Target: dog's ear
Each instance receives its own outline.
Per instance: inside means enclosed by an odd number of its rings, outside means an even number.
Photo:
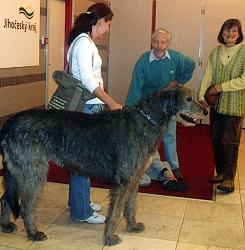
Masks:
[[[178,101],[178,96],[175,89],[170,89],[166,91],[162,91],[160,94],[160,105],[162,110],[164,114],[175,115],[177,111]]]

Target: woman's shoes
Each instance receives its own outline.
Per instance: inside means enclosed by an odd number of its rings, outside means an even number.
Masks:
[[[90,205],[94,212],[100,212],[102,210],[102,206],[100,204],[91,202]]]
[[[233,192],[235,188],[234,185],[234,181],[231,179],[227,179],[223,181],[222,180],[221,185],[220,183],[217,187],[217,189],[228,193]]]
[[[235,187],[234,186],[234,182],[233,180],[228,178],[229,179],[223,179],[225,178],[223,174],[218,174],[214,177],[209,179],[209,182],[213,184],[220,184],[215,187],[219,190],[229,193],[234,191]]]
[[[105,215],[104,217],[103,215],[96,213],[102,210],[102,206],[100,204],[91,202],[90,205],[93,211],[93,213],[89,218],[85,219],[72,219],[73,221],[80,222],[86,222],[90,224],[100,224],[104,223],[105,219]]]
[[[99,214],[95,212],[89,217],[90,218],[79,220],[81,219],[77,219],[74,221],[79,222],[86,222],[90,224],[100,224],[104,223],[105,219],[105,216]]]
[[[224,175],[222,174],[218,174],[214,177],[209,179],[209,183],[215,184],[216,183],[222,183],[224,180]]]

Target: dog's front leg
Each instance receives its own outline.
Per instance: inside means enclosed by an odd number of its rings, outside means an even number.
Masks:
[[[126,195],[125,206],[124,214],[127,224],[127,230],[130,232],[134,232],[138,233],[144,231],[145,228],[143,223],[136,223],[136,220],[135,215],[136,217],[137,203],[138,185],[138,181],[137,183],[136,181],[129,184],[128,187]]]
[[[125,203],[125,195],[126,187],[121,184],[113,187],[110,192],[110,205],[108,213],[106,219],[106,224],[104,234],[104,243],[107,245],[115,245],[120,243],[121,241],[120,237],[118,235],[114,234],[115,229],[118,224],[121,212]]]

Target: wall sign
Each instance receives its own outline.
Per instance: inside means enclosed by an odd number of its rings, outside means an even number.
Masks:
[[[34,66],[39,65],[39,39],[40,17],[40,0],[12,0],[10,1],[1,1],[0,4],[0,68],[20,67],[29,66]]]

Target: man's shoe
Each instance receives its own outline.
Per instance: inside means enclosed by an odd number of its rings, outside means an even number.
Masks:
[[[99,214],[95,212],[90,216],[90,217],[86,219],[80,220],[78,219],[73,221],[80,222],[86,222],[90,224],[100,224],[104,223],[105,219],[105,216]]]
[[[90,205],[94,212],[100,212],[102,210],[102,206],[100,204],[91,202]]]
[[[182,181],[180,182],[173,180],[169,180],[165,182],[163,182],[163,188],[167,191],[184,192],[186,192],[187,191],[189,186],[188,185],[188,184]]]
[[[234,187],[234,181],[230,179],[227,179],[225,180],[220,184],[217,186],[217,189],[228,193],[233,192],[235,188]]]
[[[214,177],[209,179],[209,183],[214,183],[212,184],[217,183],[222,183],[224,179],[224,175],[222,174],[218,174]]]
[[[172,170],[172,171],[175,177],[178,181],[183,181],[184,179],[184,178],[179,169],[176,169]]]

